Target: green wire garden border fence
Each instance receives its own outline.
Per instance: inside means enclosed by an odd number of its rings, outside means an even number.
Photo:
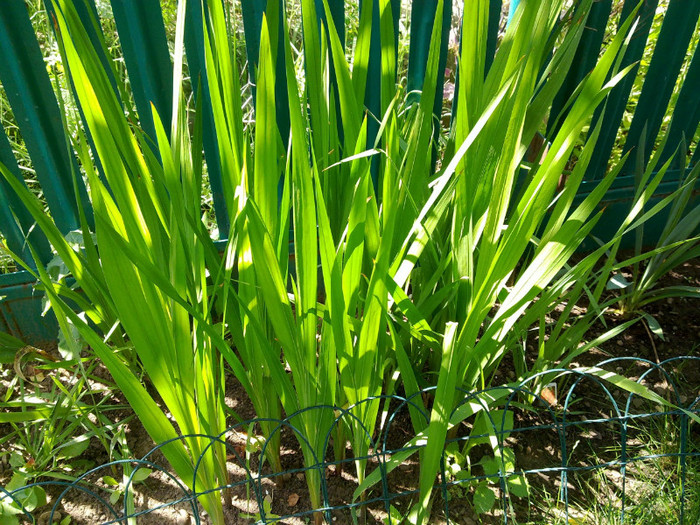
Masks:
[[[83,184],[74,191],[72,173],[76,173],[77,162],[61,120],[61,113],[24,0],[3,0],[0,19],[0,78],[53,217],[64,236],[78,227],[78,201],[89,205]],[[670,0],[622,153],[636,147],[642,140],[651,145],[661,128],[668,107],[673,104],[673,116],[660,165],[673,156],[683,137],[694,138],[700,121],[700,99],[695,92],[700,82],[700,52],[686,60],[700,14],[700,2]],[[166,123],[172,108],[172,67],[159,0],[123,0],[110,2],[141,128],[154,139],[151,102]],[[41,293],[34,288],[35,283],[28,272],[0,275],[0,329],[32,344],[43,344],[56,339],[57,327],[50,314],[42,318]],[[44,264],[52,257],[47,239],[34,227],[28,212],[15,197],[5,180],[0,178],[0,231],[11,249],[31,265],[35,264],[26,245],[29,240]],[[597,60],[614,1],[602,0],[594,2],[573,63],[552,110],[558,113]],[[581,201],[604,175],[635,81],[632,73],[611,92],[603,122],[601,138],[578,197]],[[431,23],[436,13],[438,0],[423,0],[412,4],[407,90],[420,90],[423,84],[430,45]],[[194,86],[196,98],[202,98],[204,146],[219,231],[228,232],[229,220],[218,159],[219,153],[210,109],[211,103],[206,81],[199,94]],[[644,156],[631,155],[629,162],[611,188],[601,206],[606,206],[606,216],[592,233],[602,238],[625,216],[635,191],[634,163],[647,161],[650,151]],[[283,9],[285,3],[262,0],[240,0],[250,71],[257,65],[260,30],[264,11],[270,19],[270,5]],[[185,42],[190,74],[205,76],[201,2],[189,2]],[[639,22],[621,66],[633,65],[642,58],[659,0],[644,0],[639,13]],[[365,107],[378,115],[380,86],[381,47],[378,17],[374,15]],[[103,62],[110,60],[100,44],[102,28],[95,0],[73,0],[88,36],[102,53]],[[288,129],[284,60],[277,60],[277,118],[279,130]],[[503,0],[491,0],[486,65],[490,64],[495,53]],[[5,133],[0,133],[0,160],[19,180],[23,179]],[[676,189],[682,176],[678,170],[669,170],[649,206]],[[343,38],[346,4],[345,0],[328,0],[330,12]],[[659,236],[664,220],[663,213],[644,230],[648,242]],[[440,76],[433,110],[439,119],[442,106],[444,78]],[[450,31],[443,31],[439,64],[444,71]],[[622,5],[621,22],[637,5],[639,0],[625,0]],[[447,1],[444,12],[444,27],[449,27],[454,2]],[[676,96],[673,90],[686,61],[685,81]],[[400,16],[401,2],[390,0],[395,21]],[[370,120],[368,144],[376,134],[379,123]],[[377,1],[359,0],[360,7],[378,9]],[[700,149],[696,147],[688,166],[696,165],[700,157]],[[511,0],[510,15],[520,2]],[[323,9],[318,9],[319,23],[323,23]],[[90,221],[91,207],[84,207]],[[551,122],[548,133],[556,132]]]
[[[460,523],[450,518],[460,499],[448,496],[453,488],[486,481],[499,489],[500,522],[515,523],[508,484],[513,477],[543,474],[559,477],[560,518],[569,523],[573,497],[570,481],[577,476],[611,469],[619,472],[615,503],[611,503],[620,523],[626,523],[631,509],[629,489],[635,466],[664,458],[676,462],[677,524],[689,525],[699,518],[697,505],[688,509],[691,487],[687,478],[689,465],[700,461],[700,435],[689,414],[700,414],[700,391],[697,384],[682,384],[679,370],[685,367],[699,370],[700,357],[684,356],[657,363],[632,357],[612,358],[597,365],[604,370],[638,367],[637,385],[652,384],[661,385],[667,400],[678,408],[663,409],[652,400],[648,406],[639,402],[639,395],[613,386],[597,376],[581,370],[553,369],[533,376],[513,386],[495,387],[475,392],[459,391],[464,396],[459,406],[470,404],[486,405],[489,393],[506,388],[509,392],[500,412],[486,412],[488,424],[485,432],[474,435],[457,435],[448,440],[448,447],[463,447],[473,440],[493,440],[494,450],[511,447],[513,442],[526,443],[533,448],[546,442],[541,436],[554,432],[561,457],[560,463],[530,468],[508,467],[502,453],[495,473],[472,474],[458,478],[448,474],[450,467],[447,455],[443,452],[440,474],[433,493],[440,494],[433,512],[439,512],[446,523]],[[69,491],[82,491],[102,506],[109,517],[104,523],[123,523],[166,507],[186,506],[194,523],[204,523],[197,498],[205,493],[196,489],[196,474],[190,489],[158,463],[156,452],[168,443],[161,443],[140,459],[115,461],[93,468],[73,481],[41,481],[9,492],[1,488],[3,498],[20,506],[21,494],[34,486],[52,487],[57,495],[51,507],[50,523]],[[411,456],[423,446],[393,448],[390,443],[392,434],[410,407],[429,417],[412,399],[395,395],[381,397],[390,409],[386,411],[383,427],[371,441],[371,453],[364,458],[373,463],[380,476],[379,485],[362,500],[343,504],[334,504],[329,494],[327,476],[321,475],[323,507],[303,510],[289,515],[273,515],[264,503],[265,491],[263,484],[281,476],[304,472],[308,467],[272,473],[261,461],[256,470],[226,435],[210,436],[212,446],[217,443],[226,444],[230,457],[245,473],[244,478],[213,491],[246,487],[258,507],[257,524],[278,523],[293,517],[304,518],[321,512],[326,522],[350,523],[347,513],[357,512],[361,507],[380,507],[391,517],[391,506],[402,498],[416,497],[418,490],[394,491],[391,480],[391,458]],[[108,471],[125,463],[134,468],[123,489],[127,495],[139,467],[161,472],[179,487],[181,497],[154,507],[130,510],[125,496],[123,508],[112,505],[92,477]],[[632,440],[636,426],[671,418],[679,430],[678,440],[659,453],[635,455]],[[590,459],[580,455],[571,441],[589,430],[607,429],[610,444],[616,445],[615,452],[611,457]],[[319,457],[312,468],[321,472],[362,459],[353,457],[340,461]],[[521,419],[521,426],[506,427],[506,412],[520,410],[540,419],[532,424],[532,417]],[[543,380],[561,386],[556,403],[535,386]],[[299,434],[293,423],[298,413],[279,421],[275,432],[286,430]],[[336,424],[353,417],[350,408],[333,407],[336,412]],[[226,433],[244,431],[261,420],[251,420],[232,426]],[[33,523],[37,523],[31,513],[24,511],[22,517]],[[326,451],[331,448],[332,429],[326,436]],[[331,407],[318,406],[306,410],[325,410]],[[429,396],[432,388],[415,395]],[[587,404],[588,412],[578,408],[581,403]],[[258,457],[264,457],[266,441]],[[197,469],[206,452],[197,461]],[[529,403],[518,403],[527,398]]]

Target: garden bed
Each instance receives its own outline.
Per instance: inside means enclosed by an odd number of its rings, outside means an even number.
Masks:
[[[669,458],[633,460],[624,477],[618,465],[596,468],[592,467],[619,460],[623,442],[629,458],[678,452],[681,438],[675,425],[679,417],[650,416],[632,420],[624,438],[610,398],[593,382],[585,379],[575,388],[566,411],[569,418],[580,423],[561,432],[554,423],[562,418],[567,388],[572,386],[573,377],[557,384],[561,390],[546,398],[550,405],[536,400],[531,411],[516,408],[514,430],[505,445],[514,451],[516,470],[528,471],[529,497],[511,497],[510,517],[528,523],[552,523],[565,512],[556,495],[561,488],[561,462],[573,467],[567,478],[570,514],[585,523],[619,511],[623,476],[626,482],[628,512],[638,511],[645,502],[649,519],[663,517],[664,505],[672,502],[679,485],[676,459]],[[700,312],[692,299],[668,299],[646,309],[663,327],[664,341],[654,335],[640,322],[604,345],[580,356],[572,366],[591,366],[610,358],[635,358],[640,360],[618,361],[605,368],[636,381],[645,371],[649,374],[642,383],[668,398],[672,388],[658,371],[649,373],[654,363],[682,356],[700,357]],[[229,471],[233,487],[231,504],[226,509],[227,523],[252,523],[257,512],[256,487],[274,515],[307,514],[279,522],[297,525],[310,522],[312,508],[303,474],[303,461],[291,429],[282,430],[282,475],[275,474],[264,464],[259,486],[247,483],[246,467],[256,477],[261,448],[248,442],[249,462],[246,466],[246,436],[249,429],[254,436],[259,429],[243,424],[226,434],[226,442],[230,446]],[[168,474],[155,471],[134,487],[135,512],[150,511],[138,518],[138,524],[195,523],[190,502],[173,503],[188,495]],[[496,502],[491,510],[476,514],[474,493],[479,481],[459,486],[448,474],[449,513],[452,523],[503,523],[503,513]],[[57,509],[63,517],[70,516],[72,524],[92,524],[116,519],[93,495],[72,488],[63,496]],[[357,482],[351,460],[338,469],[330,446],[324,467],[329,507],[351,506]],[[392,507],[403,513],[417,498],[418,463],[415,455],[387,476],[387,487]],[[157,451],[151,455],[152,440],[127,408],[108,413],[115,423],[127,419],[125,435],[131,455],[167,468],[165,458]],[[664,367],[677,382],[680,405],[690,407],[700,394],[700,367],[697,362],[676,362]],[[691,425],[687,441],[687,518],[698,513],[699,443],[698,425]],[[61,462],[57,471],[70,475],[109,462],[104,447],[94,439],[80,457]],[[412,436],[410,417],[405,407],[397,411],[385,431],[385,451],[398,451]],[[105,466],[87,477],[84,485],[108,501],[116,487],[105,483],[106,478],[120,479],[121,467]],[[254,411],[241,386],[231,377],[227,383],[227,404],[242,420],[254,419]],[[665,277],[664,283],[700,285],[700,260],[695,258]],[[382,523],[387,516],[380,483],[364,496],[370,501],[364,512],[368,523]],[[103,368],[95,370],[92,395],[108,396],[110,404],[121,405],[124,401]],[[488,445],[478,445],[470,450],[471,476],[480,477],[486,473],[477,465],[480,459],[493,453]],[[446,523],[445,501],[438,487],[430,523]],[[657,410],[652,403],[636,397],[629,406],[629,414],[651,414]],[[332,511],[334,523],[352,523],[349,508]],[[628,393],[612,389],[613,398],[624,415]],[[495,382],[511,382],[514,376],[505,362]],[[19,450],[15,441],[3,443],[3,463],[6,467],[10,452]],[[47,486],[49,503],[56,501],[65,486]],[[657,480],[667,483],[668,495],[652,498]],[[45,522],[50,505],[35,510],[34,516]],[[495,496],[502,495],[496,478],[487,485]],[[30,362],[23,365],[25,376],[40,371]],[[33,378],[45,387],[50,380],[49,373]],[[11,469],[5,467],[0,484],[6,486]],[[609,326],[621,322],[613,313],[606,318]],[[2,390],[11,387],[7,370],[4,374]],[[115,507],[119,513],[123,498],[114,498]],[[377,468],[377,458],[371,458],[369,472]],[[2,426],[2,435],[12,431],[8,424]],[[51,478],[37,476],[35,481],[47,481]],[[604,496],[608,505],[595,502]],[[201,515],[201,523],[208,523],[205,515]],[[400,407],[396,400],[390,410]]]

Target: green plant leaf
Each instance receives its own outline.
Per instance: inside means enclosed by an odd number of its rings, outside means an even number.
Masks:
[[[144,481],[149,477],[152,472],[152,469],[144,468],[143,467],[138,469],[135,473],[132,478],[132,482],[135,483],[139,483]]]
[[[109,500],[112,505],[116,505],[120,498],[122,494],[122,490],[114,490],[110,495]]]
[[[111,476],[104,476],[102,479],[103,483],[104,483],[109,486],[119,486],[119,483]]]
[[[636,382],[612,372],[596,367],[579,367],[572,370],[598,377],[613,384],[617,387],[660,405],[670,408],[674,410],[679,409],[691,419],[700,424],[700,416],[690,411],[677,407],[673,404],[640,383]]]
[[[475,511],[479,514],[483,514],[491,510],[496,501],[496,496],[494,492],[487,483],[482,482],[477,485],[473,496],[473,500]]]
[[[515,476],[511,476],[506,479],[507,486],[509,493],[517,497],[524,498],[528,498],[530,491],[529,486],[527,482],[525,477],[521,475],[517,475]]]
[[[665,341],[663,330],[661,326],[654,316],[644,312],[643,317],[647,324],[651,332],[658,337],[663,341]]]
[[[429,510],[429,503],[431,491],[438,469],[438,465],[443,453],[443,447],[450,419],[451,408],[453,404],[458,373],[460,366],[456,336],[458,327],[456,323],[447,323],[443,341],[442,361],[434,403],[431,411],[430,422],[426,431],[427,437],[427,445],[422,458],[419,485],[420,483],[419,523],[423,523],[427,518]]]
[[[384,521],[385,525],[400,525],[403,523],[404,517],[398,509],[394,505],[390,505],[390,512],[389,517],[385,518]]]
[[[26,485],[28,478],[27,474],[23,472],[19,471],[15,471],[12,476],[10,482],[5,486],[6,490],[11,491],[15,490],[22,487]],[[19,466],[22,467],[25,465],[23,460]],[[15,468],[20,468],[16,466]],[[17,463],[17,461],[14,462]]]
[[[23,467],[25,463],[24,459],[19,453],[15,452],[11,452],[10,454],[9,463],[15,469]]]
[[[16,352],[26,346],[24,342],[10,335],[0,331],[0,364],[12,364],[15,358]]]
[[[56,449],[59,457],[68,459],[80,456],[88,447],[90,443],[90,440],[88,436],[80,436],[61,446]]]
[[[621,290],[629,287],[633,284],[625,278],[620,272],[611,277],[606,286],[606,290]]]
[[[465,445],[465,453],[480,444],[489,443],[494,451],[499,450],[499,444],[506,440],[510,434],[509,433],[514,427],[514,415],[512,411],[508,411],[491,409],[487,412],[483,411],[478,414],[468,440]],[[471,436],[482,436],[472,438]]]
[[[492,477],[497,475],[499,471],[500,467],[499,463],[495,457],[489,456],[483,456],[477,464],[481,465],[483,469],[486,476]],[[495,481],[495,479],[491,479],[491,481]]]
[[[46,492],[41,486],[35,485],[22,489],[27,484],[28,478],[27,474],[20,472],[15,472],[10,481],[4,488],[10,492],[15,491],[13,495],[21,504],[26,512],[31,512],[47,504],[47,500]]]
[[[15,506],[7,502],[5,498],[0,499],[0,517],[3,521],[3,524],[10,525],[19,525],[19,519],[16,515],[22,514],[22,511]]]

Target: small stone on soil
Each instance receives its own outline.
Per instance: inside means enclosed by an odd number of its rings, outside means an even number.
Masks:
[[[177,514],[176,523],[178,525],[189,525],[191,524],[191,520],[189,515],[184,509],[180,509]]]
[[[37,521],[37,525],[50,525],[51,523],[50,518],[51,520],[51,510],[41,513]],[[62,514],[58,511],[53,512],[53,522],[60,522],[62,518]]]

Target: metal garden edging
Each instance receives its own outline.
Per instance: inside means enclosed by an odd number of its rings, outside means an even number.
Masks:
[[[515,512],[507,481],[515,476],[558,476],[560,481],[555,515],[541,517],[551,523],[560,518],[566,524],[576,514],[570,482],[578,476],[618,471],[612,496],[602,503],[586,502],[612,512],[623,524],[634,509],[630,485],[635,478],[634,470],[648,462],[665,459],[678,464],[678,484],[675,488],[678,504],[675,524],[689,525],[700,517],[699,500],[690,509],[687,505],[691,488],[696,494],[699,486],[688,485],[688,467],[692,461],[696,475],[700,470],[700,435],[695,427],[691,433],[689,413],[700,415],[700,393],[696,384],[684,391],[674,370],[684,366],[700,368],[700,357],[687,356],[670,359],[658,364],[638,358],[616,358],[599,363],[598,368],[607,370],[638,366],[637,384],[656,382],[663,387],[664,397],[679,408],[665,408],[638,402],[639,396],[621,389],[584,370],[549,370],[507,387],[495,387],[475,392],[463,392],[462,404],[487,404],[486,394],[505,388],[510,393],[500,410],[522,410],[522,414],[531,416],[512,429],[505,429],[506,416],[498,417],[498,412],[488,412],[488,433],[457,436],[447,442],[457,447],[482,438],[496,438],[500,449],[526,444],[534,449],[556,442],[561,461],[530,468],[519,467],[524,455],[509,469],[502,459],[496,473],[471,473],[458,479],[448,474],[447,456],[443,454],[440,477],[434,488],[440,510],[436,511],[446,523],[460,523],[451,519],[465,503],[470,485],[481,482],[491,483],[498,488],[501,524],[511,523]],[[49,523],[70,491],[79,491],[91,496],[110,518],[103,523],[126,523],[127,518],[137,518],[167,507],[179,507],[189,514],[195,524],[203,523],[197,497],[203,494],[187,487],[186,480],[179,480],[153,457],[166,443],[161,443],[140,459],[115,461],[93,468],[73,481],[40,481],[8,492],[0,487],[0,499],[19,505],[23,491],[35,486],[53,490],[55,494]],[[214,490],[237,489],[251,490],[259,524],[277,523],[292,517],[306,518],[317,512],[323,513],[326,522],[351,523],[351,514],[365,507],[390,514],[392,505],[405,507],[406,501],[417,494],[417,488],[395,491],[388,459],[408,450],[391,446],[392,431],[398,426],[403,436],[400,420],[409,405],[420,410],[412,399],[399,396],[380,396],[393,404],[378,435],[368,437],[372,448],[367,458],[381,474],[381,485],[361,501],[337,503],[329,495],[329,481],[321,475],[323,507],[303,509],[286,515],[266,516],[264,505],[265,485],[279,478],[313,469],[323,472],[343,464],[351,466],[357,458],[349,458],[339,462],[320,457],[312,467],[270,472],[261,462],[255,465],[245,458],[233,440],[237,431],[246,432],[257,420],[246,421],[233,426],[220,436],[208,436],[212,443],[226,444],[230,461],[244,473],[228,485]],[[140,506],[129,513],[125,499],[122,509],[110,503],[103,490],[93,479],[125,462],[135,468],[123,490],[128,494],[137,469],[147,468],[160,472],[178,487],[182,496],[149,508]],[[680,430],[678,439],[668,450],[635,455],[632,440],[632,427],[671,418]],[[600,444],[606,448],[617,447],[611,456],[591,459],[577,453],[573,439],[599,430],[608,432],[608,440]],[[293,423],[297,413],[279,421],[275,432],[290,431],[304,437]],[[548,389],[561,387],[555,401],[534,385],[548,380]],[[336,409],[336,424],[353,417],[352,407]],[[34,523],[34,515],[25,511],[21,516]],[[326,437],[326,450],[330,448],[331,428]],[[330,407],[318,406],[306,410],[324,410]],[[415,395],[430,395],[431,388]],[[416,451],[426,445],[419,445],[410,449]],[[535,417],[544,422],[530,423]],[[258,457],[264,457],[264,447]]]

